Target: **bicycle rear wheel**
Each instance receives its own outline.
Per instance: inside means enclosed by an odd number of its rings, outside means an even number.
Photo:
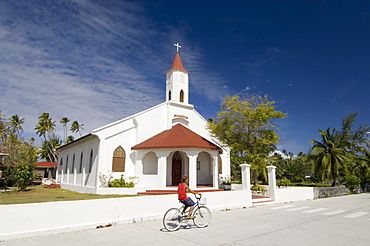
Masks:
[[[165,214],[163,218],[163,224],[165,228],[169,231],[174,231],[178,230],[181,224],[181,213],[179,209],[175,208],[170,208]]]
[[[194,218],[193,220],[195,225],[200,228],[206,227],[210,222],[211,218],[211,214],[210,210],[207,207],[203,206],[199,206],[194,212]]]

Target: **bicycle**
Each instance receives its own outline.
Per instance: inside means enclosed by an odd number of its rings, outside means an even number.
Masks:
[[[163,224],[165,228],[169,231],[175,231],[179,229],[183,221],[187,222],[190,219],[186,217],[188,212],[189,207],[184,211],[185,206],[183,205],[179,208],[172,208],[168,210],[165,214],[163,218]],[[211,218],[211,213],[209,209],[200,202],[202,196],[200,195],[194,194],[194,195],[196,199],[197,200],[192,213],[192,217],[193,222],[198,228],[202,228],[207,227],[210,222]]]

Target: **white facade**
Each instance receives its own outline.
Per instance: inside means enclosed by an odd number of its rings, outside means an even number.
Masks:
[[[193,105],[188,104],[188,91],[189,73],[182,66],[181,59],[177,53],[172,67],[166,74],[166,101],[149,109],[123,119],[93,130],[90,134],[83,137],[58,149],[59,157],[58,163],[57,180],[64,188],[84,193],[99,193],[100,182],[98,177],[112,173],[114,153],[120,153],[120,160],[124,160],[124,170],[112,174],[114,179],[120,178],[123,174],[125,178],[137,176],[138,183],[135,188],[136,191],[144,191],[148,189],[165,189],[169,186],[177,186],[178,176],[189,175],[189,186],[193,189],[200,185],[205,185],[218,188],[219,175],[230,175],[230,161],[228,148],[219,147],[219,150],[190,148],[183,149],[169,148],[143,149],[133,150],[132,147],[170,128],[179,123],[216,145],[220,146],[211,137],[206,127],[207,121],[195,110]],[[174,173],[172,169],[175,160],[181,163],[179,168],[180,172]],[[180,63],[180,69],[174,65]]]

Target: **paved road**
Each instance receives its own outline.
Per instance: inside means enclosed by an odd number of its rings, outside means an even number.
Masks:
[[[126,245],[278,245],[286,246],[291,245],[323,245],[328,246],[333,245],[338,246],[343,245],[370,246],[370,193],[323,199],[311,201],[266,205],[250,208],[218,212],[214,212],[211,223],[208,228],[197,228],[191,224],[175,232],[168,232],[163,228],[161,220],[122,225],[117,225],[107,228],[31,238],[0,242],[0,246],[10,245],[15,246],[40,246],[89,245],[93,246]]]

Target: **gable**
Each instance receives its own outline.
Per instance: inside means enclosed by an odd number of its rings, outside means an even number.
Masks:
[[[175,148],[179,149],[184,148],[208,149],[213,150],[221,150],[221,148],[199,135],[189,129],[181,124],[176,124],[170,129],[162,132],[132,147],[132,150],[149,149],[162,149]]]

